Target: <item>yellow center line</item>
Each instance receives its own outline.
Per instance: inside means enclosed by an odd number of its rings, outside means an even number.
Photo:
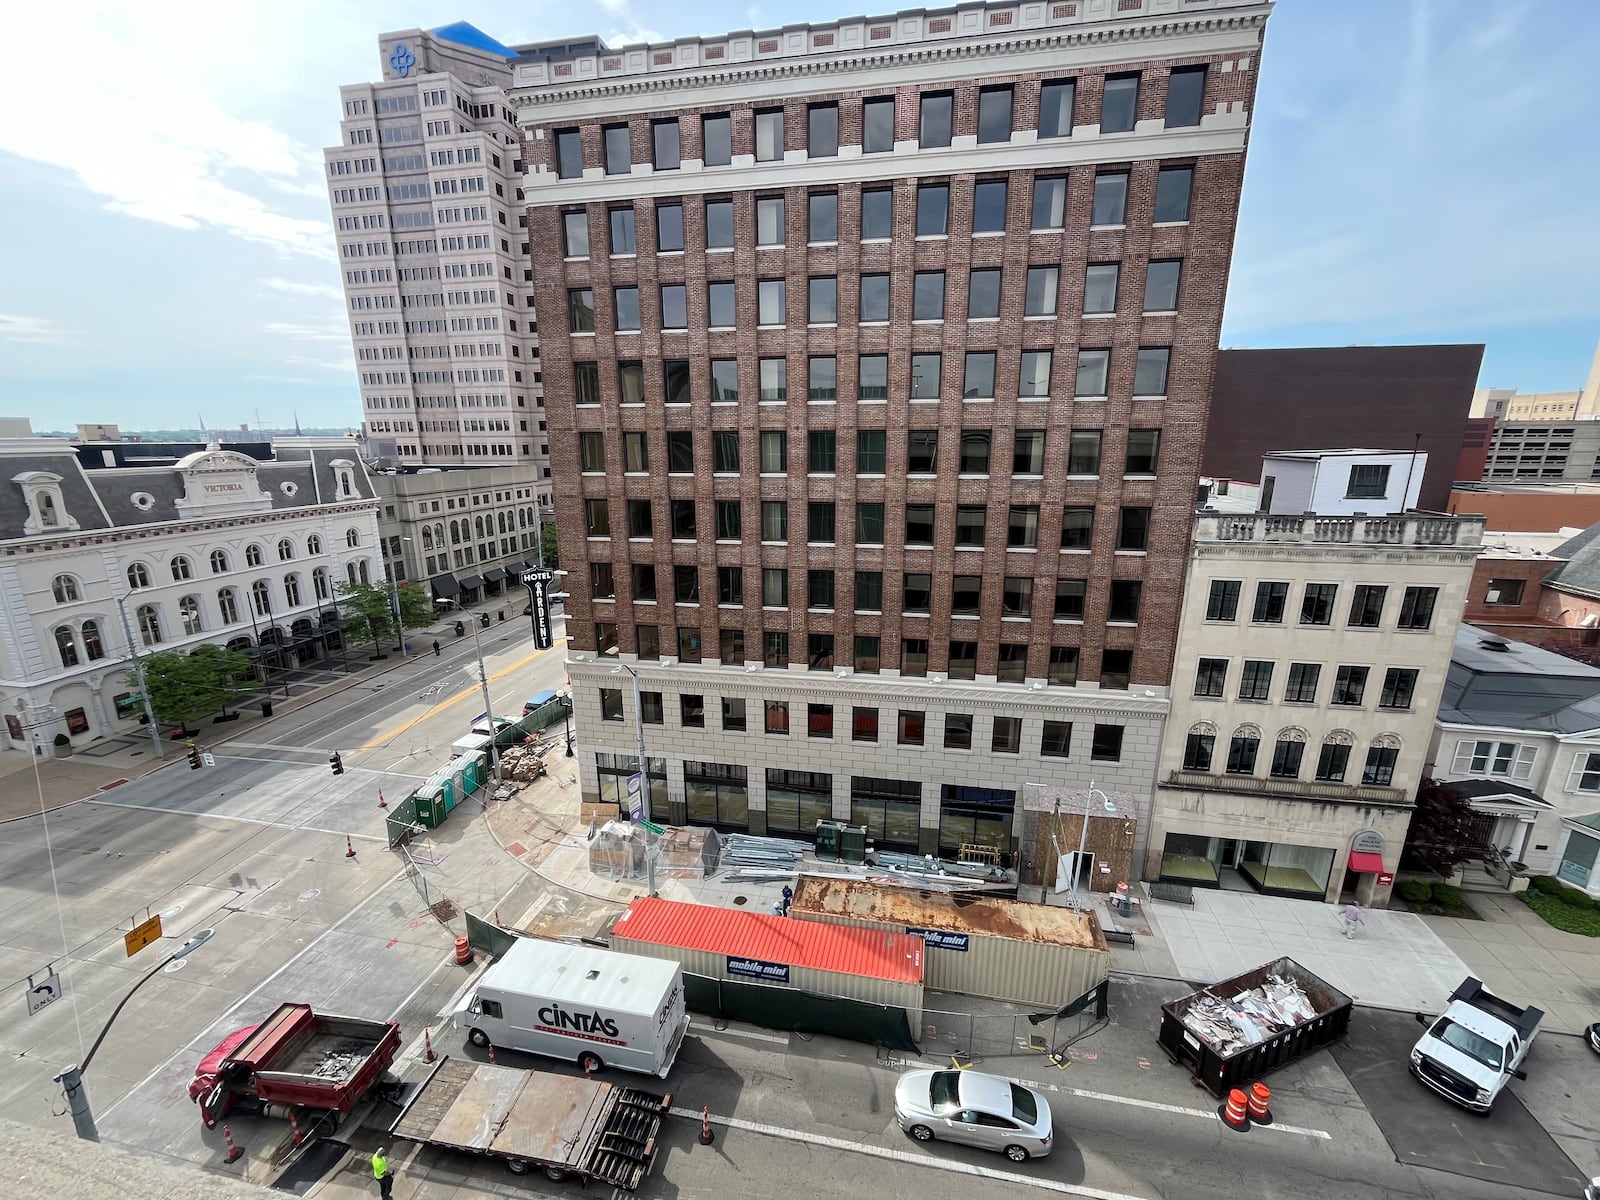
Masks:
[[[475,683],[447,699],[436,703],[414,718],[380,735],[376,738],[356,748],[356,752],[379,747],[398,737],[432,716],[471,696],[480,696],[480,685]],[[488,680],[492,683],[521,668],[551,651],[547,649],[537,651],[489,675]],[[557,646],[564,642],[565,638],[557,640]]]

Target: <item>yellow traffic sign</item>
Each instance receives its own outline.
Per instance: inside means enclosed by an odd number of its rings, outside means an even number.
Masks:
[[[125,934],[126,954],[130,957],[162,936],[161,918],[159,912]]]

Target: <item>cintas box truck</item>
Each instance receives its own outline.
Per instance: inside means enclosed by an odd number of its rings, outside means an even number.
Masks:
[[[452,1015],[474,1045],[492,1045],[574,1062],[590,1073],[607,1065],[664,1078],[673,1064],[688,1026],[681,966],[672,962],[539,938],[520,938],[500,960],[489,968]]]

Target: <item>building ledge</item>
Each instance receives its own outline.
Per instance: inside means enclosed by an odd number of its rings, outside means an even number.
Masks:
[[[1388,787],[1277,779],[1174,770],[1158,786],[1319,803],[1408,806],[1412,803],[1402,790]]]
[[[1374,516],[1267,515],[1221,515],[1203,512],[1198,519],[1194,538],[1198,542],[1298,543],[1312,545],[1340,545],[1428,547],[1480,547],[1485,520],[1481,517],[1412,513]]]

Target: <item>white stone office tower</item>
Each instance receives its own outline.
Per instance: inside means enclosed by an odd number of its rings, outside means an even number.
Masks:
[[[525,217],[519,184],[522,169],[520,138],[505,92],[516,53],[463,22],[430,31],[411,30],[380,37],[381,81],[341,87],[341,144],[325,151],[328,182],[369,445],[399,468],[513,465],[532,468],[541,509],[551,504],[542,383]]]

